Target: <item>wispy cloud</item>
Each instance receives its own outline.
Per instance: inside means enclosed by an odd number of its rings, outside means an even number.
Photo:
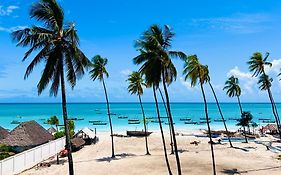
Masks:
[[[123,69],[125,70],[121,70],[120,72],[122,75],[127,77],[128,76],[132,73],[132,71],[128,69]]]
[[[0,16],[8,16],[14,12],[14,10],[19,9],[19,7],[14,5],[11,5],[6,7],[0,6]]]
[[[1,32],[6,32],[10,33],[14,31],[26,28],[28,26],[20,26],[8,27],[4,27],[0,26],[0,32],[3,31]]]
[[[192,19],[190,26],[191,25],[196,27],[200,27],[215,30],[222,30],[227,32],[243,34],[254,33],[262,32],[263,31],[267,28],[265,24],[272,21],[269,15],[263,14],[237,14],[227,17],[220,17],[208,18]]]

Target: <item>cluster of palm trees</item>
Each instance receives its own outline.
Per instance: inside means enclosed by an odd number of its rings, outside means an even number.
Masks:
[[[38,84],[37,85],[39,95],[50,85],[50,95],[57,96],[60,88],[61,91],[63,120],[66,138],[66,148],[68,151],[69,174],[74,175],[73,163],[67,112],[67,106],[65,82],[68,82],[73,89],[76,84],[76,81],[82,77],[88,69],[92,80],[99,80],[103,85],[107,106],[108,118],[110,125],[112,149],[112,158],[115,158],[114,147],[113,132],[110,109],[105,80],[109,75],[106,69],[107,59],[97,55],[90,61],[79,48],[79,38],[73,23],[65,23],[63,10],[55,0],[39,0],[39,2],[33,4],[30,13],[30,17],[42,22],[42,26],[34,26],[13,32],[12,37],[17,42],[17,46],[30,47],[24,56],[23,62],[36,51],[36,54],[27,68],[24,78],[27,79],[33,70],[40,62],[44,62],[45,66]],[[162,141],[165,159],[169,175],[173,174],[170,166],[163,129],[161,122],[157,93],[158,90],[161,95],[166,111],[168,117],[171,143],[171,153],[174,153],[177,166],[177,174],[182,175],[179,153],[171,108],[168,87],[177,79],[177,70],[172,61],[173,58],[179,58],[184,61],[183,75],[185,76],[185,80],[190,80],[192,88],[199,84],[204,102],[205,112],[210,142],[213,170],[213,174],[216,175],[215,156],[213,146],[212,135],[209,122],[208,107],[205,92],[204,85],[208,85],[211,89],[214,97],[227,134],[228,135],[230,147],[233,147],[221,108],[209,75],[209,70],[207,65],[202,65],[196,55],[187,56],[184,52],[171,50],[172,42],[175,34],[168,25],[161,27],[157,25],[151,25],[141,36],[135,43],[135,48],[140,54],[132,59],[136,65],[140,65],[139,70],[130,74],[127,81],[129,82],[128,91],[132,94],[136,94],[139,100],[144,122],[144,131],[147,132],[146,119],[145,113],[142,102],[143,88],[152,88]],[[272,106],[272,110],[276,120],[279,130],[280,122],[276,106],[270,89],[272,80],[266,73],[263,66],[272,64],[267,61],[268,53],[264,59],[260,53],[255,53],[248,62],[250,71],[253,72],[253,76],[259,76],[260,90],[267,90]],[[250,116],[243,111],[240,101],[241,90],[239,86],[238,78],[232,76],[226,81],[224,89],[229,97],[237,97],[240,110],[242,116]],[[145,139],[146,154],[150,155],[147,136]],[[161,89],[165,92],[163,96]]]

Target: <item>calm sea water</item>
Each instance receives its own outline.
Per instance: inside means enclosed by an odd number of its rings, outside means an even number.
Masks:
[[[62,117],[61,104],[0,104],[0,126],[8,129],[12,129],[17,126],[10,121],[16,120],[20,122],[31,120],[35,120],[46,128],[51,126],[43,123],[51,116],[55,115],[59,117],[61,124],[62,122]],[[75,121],[76,130],[80,129],[84,127],[97,128],[97,131],[106,131],[109,129],[109,125],[92,125],[88,120],[100,120],[108,123],[106,104],[102,103],[91,103],[87,104],[67,104],[69,117],[83,118],[85,120]],[[139,103],[114,103],[110,105],[112,113],[117,114],[112,116],[113,124],[113,129],[116,131],[125,131],[131,129],[142,129],[143,124],[133,125],[128,124],[128,120],[129,119],[142,119],[141,111]],[[193,121],[200,121],[200,118],[205,118],[204,108],[204,104],[200,103],[172,103],[171,107],[176,129],[187,130],[194,129],[205,129],[207,124],[197,125],[187,125],[179,119],[184,117],[192,118]],[[254,117],[254,121],[261,125],[265,125],[264,123],[260,123],[258,119],[261,118],[269,118],[274,120],[271,110],[271,107],[269,103],[244,103],[242,105],[245,111],[251,111]],[[226,119],[233,118],[237,118],[240,116],[238,104],[232,103],[224,103],[220,105]],[[223,122],[214,122],[213,119],[221,119],[215,103],[208,104],[209,111],[209,115],[212,119],[211,125],[212,129],[223,129]],[[156,117],[155,103],[144,103],[144,109],[147,117]],[[233,120],[227,120],[227,124],[231,130],[239,129],[236,125],[237,122]],[[149,129],[157,130],[159,127],[158,123],[149,123],[148,125]],[[161,103],[160,105],[161,116],[166,117],[165,109]],[[118,119],[118,116],[129,116],[127,119]],[[277,104],[277,108],[281,110],[281,104]],[[163,119],[164,121],[163,125],[167,128],[165,123],[168,119]]]

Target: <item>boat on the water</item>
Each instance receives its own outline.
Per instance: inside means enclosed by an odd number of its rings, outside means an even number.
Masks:
[[[128,121],[128,124],[140,124],[140,121]]]
[[[139,119],[128,119],[128,122],[139,122]]]
[[[103,122],[101,120],[90,120],[89,123],[94,123]]]
[[[233,120],[238,121],[240,119],[238,118],[228,118],[228,120]]]
[[[207,124],[207,121],[201,121],[197,122],[198,125],[203,124]],[[211,121],[208,122],[211,123]]]
[[[208,120],[205,118],[200,118],[200,120]],[[211,120],[211,118],[208,119]]]
[[[118,116],[118,119],[127,119],[129,117],[127,116]]]
[[[11,120],[11,124],[19,124],[22,123],[17,120],[13,120],[12,122]]]
[[[273,120],[262,120],[262,123],[275,123],[275,121]]]
[[[180,118],[180,121],[191,121],[191,118]]]
[[[214,122],[225,122],[227,120],[223,119],[225,120],[221,119],[214,119]]]
[[[107,122],[93,122],[95,123],[91,123],[94,125],[107,125]]]
[[[257,120],[263,121],[268,120],[272,120],[269,118],[260,118]]]
[[[140,137],[149,136],[152,132],[138,131],[127,131],[127,135],[130,136]]]
[[[184,124],[197,124],[197,122],[195,121],[186,121],[188,122],[184,122]]]
[[[76,118],[68,118],[68,120],[80,121],[85,119],[83,118],[78,118],[74,117]]]

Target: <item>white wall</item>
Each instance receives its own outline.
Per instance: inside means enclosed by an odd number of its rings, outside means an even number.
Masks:
[[[0,175],[11,175],[19,173],[27,169],[31,168],[37,164],[55,155],[60,152],[64,148],[65,144],[65,138],[62,138],[55,140],[42,145],[36,147],[25,151],[23,152],[7,158],[1,161],[0,162]]]

